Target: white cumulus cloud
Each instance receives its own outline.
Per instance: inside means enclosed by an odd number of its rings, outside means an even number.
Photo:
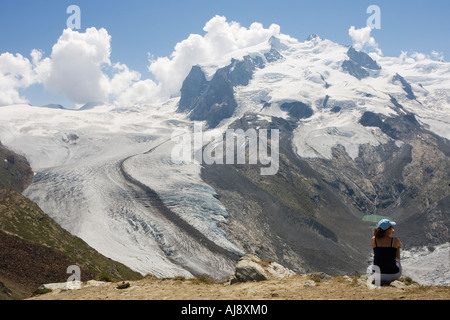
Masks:
[[[129,69],[127,65],[120,63],[112,63],[110,59],[111,53],[111,38],[106,29],[87,28],[84,33],[69,29],[65,29],[53,48],[50,57],[39,61],[37,69],[46,90],[57,95],[63,95],[78,104],[82,104],[90,102],[113,102],[119,99],[123,101],[120,97],[130,91],[134,84],[141,80],[141,73]],[[130,99],[137,98],[131,94],[126,94]],[[135,103],[131,99],[130,103]]]
[[[28,59],[19,54],[14,55],[7,52],[0,55],[0,105],[5,105],[19,103],[26,103],[29,101],[24,97],[20,96],[19,91],[20,89],[25,88],[32,84],[35,80],[35,74],[33,70],[33,63]],[[36,55],[36,52],[32,53]]]
[[[378,44],[375,39],[371,35],[372,28],[369,26],[363,28],[357,29],[352,25],[349,30],[349,35],[353,42],[353,46],[356,50],[360,51],[365,49],[372,50],[376,53],[381,56],[382,54],[381,48],[379,50]]]
[[[77,103],[83,103],[95,101],[104,101],[107,96],[107,87],[108,79],[102,70],[103,65],[110,65],[110,54],[111,50],[110,43],[110,37],[105,29],[88,28],[84,34],[70,29],[65,29],[57,42],[53,47],[50,59],[50,64],[48,72],[48,76],[44,80],[44,85],[45,89],[55,94],[67,96],[71,100]]]
[[[231,54],[238,52],[245,54],[245,49],[266,42],[273,36],[289,38],[289,36],[280,34],[280,27],[274,23],[266,29],[262,24],[254,22],[247,29],[236,22],[228,22],[224,16],[215,16],[203,26],[204,35],[192,34],[186,39],[176,44],[170,56],[149,60],[148,71],[153,74],[152,79],[144,79],[140,73],[119,62],[111,63],[111,38],[106,29],[87,28],[85,32],[69,29],[64,30],[53,46],[50,56],[44,57],[42,51],[34,50],[30,53],[31,60],[18,54],[3,53],[0,57],[0,105],[29,102],[18,92],[36,83],[42,83],[46,91],[66,97],[77,104],[92,102],[110,102],[123,105],[161,101],[179,93],[182,83],[194,65],[220,61],[216,68],[230,64]]]

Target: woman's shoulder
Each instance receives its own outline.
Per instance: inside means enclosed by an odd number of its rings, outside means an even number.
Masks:
[[[397,248],[402,248],[402,244],[399,238],[394,238],[394,241],[393,246]]]

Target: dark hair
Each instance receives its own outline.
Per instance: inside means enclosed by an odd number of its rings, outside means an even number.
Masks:
[[[384,230],[380,228],[376,228],[374,232],[374,234],[375,238],[379,239],[384,237],[386,232],[392,228],[392,227],[387,228],[389,229]]]

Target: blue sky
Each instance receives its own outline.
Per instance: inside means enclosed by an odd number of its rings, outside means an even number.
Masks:
[[[70,15],[65,12],[69,5],[78,5],[81,10],[81,32],[91,27],[106,29],[111,38],[111,61],[125,64],[131,69],[140,72],[143,78],[151,77],[148,68],[148,53],[155,57],[170,56],[176,44],[185,39],[191,34],[204,34],[203,28],[208,21],[216,15],[226,16],[227,21],[235,21],[248,28],[253,22],[260,22],[266,29],[272,24],[280,25],[282,33],[302,41],[312,33],[342,44],[352,44],[348,32],[350,26],[361,28],[366,26],[366,21],[369,16],[366,12],[368,5],[378,5],[381,10],[381,29],[371,31],[385,56],[399,56],[402,51],[415,51],[429,54],[433,51],[441,52],[448,62],[450,55],[450,20],[448,16],[450,12],[450,1],[394,0],[385,1],[375,0],[308,1],[290,0],[269,1],[265,0],[181,0],[149,1],[137,0],[117,1],[95,0],[47,0],[43,1],[27,0],[0,0],[0,53],[20,54],[29,59],[31,51],[36,48],[42,51],[44,57],[50,56],[52,48],[66,27],[66,21]],[[21,91],[34,104],[39,105],[58,102],[71,104],[64,96],[53,96],[44,91],[41,85],[34,85]]]

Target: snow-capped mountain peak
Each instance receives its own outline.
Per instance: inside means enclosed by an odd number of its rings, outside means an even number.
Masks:
[[[220,119],[215,119],[214,126],[226,118],[237,118],[248,112],[259,112],[275,116],[284,116],[279,107],[286,102],[299,101],[311,107],[315,113],[315,117],[327,118],[331,116],[329,110],[337,107],[344,113],[348,112],[360,117],[365,110],[388,115],[397,113],[397,106],[392,103],[392,97],[407,110],[415,114],[419,121],[431,126],[432,130],[443,137],[450,138],[449,134],[445,129],[448,123],[444,119],[450,105],[444,100],[437,109],[435,104],[429,102],[443,95],[442,86],[449,81],[448,77],[441,77],[432,84],[425,84],[417,81],[429,79],[429,74],[420,62],[415,65],[415,77],[402,75],[411,73],[411,66],[409,62],[392,65],[392,58],[378,57],[376,60],[366,53],[313,35],[303,42],[271,37],[269,41],[270,47],[265,44],[255,46],[245,52],[241,51],[231,54],[235,69],[236,61],[245,61],[248,57],[252,57],[253,66],[246,66],[247,77],[251,77],[250,83],[232,83],[236,105]],[[200,66],[210,80],[218,70],[226,68],[218,69],[211,75],[211,65]],[[445,72],[450,67],[442,62],[435,71]],[[271,108],[265,108],[261,111],[263,104],[270,104]],[[430,113],[436,113],[434,119],[430,120]],[[191,119],[207,120],[195,116]],[[355,122],[355,118],[351,118],[349,125]],[[186,85],[190,80],[189,75],[185,82]],[[196,115],[195,106],[191,107]]]

